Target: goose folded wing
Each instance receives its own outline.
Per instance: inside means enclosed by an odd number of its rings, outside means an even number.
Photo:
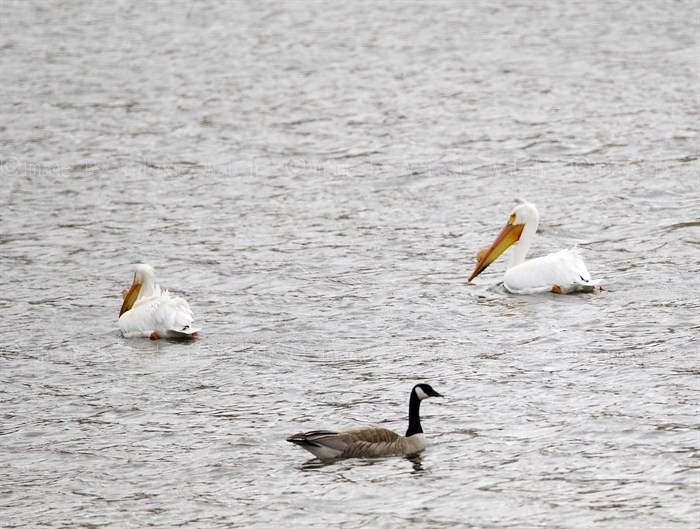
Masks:
[[[342,452],[346,447],[346,443],[339,437],[339,433],[335,431],[325,430],[312,431],[299,433],[292,436],[287,439],[289,441],[302,446],[306,445],[308,446],[325,447]]]
[[[400,438],[401,436],[390,430],[384,428],[367,427],[339,431],[338,434],[348,445],[355,442],[378,443],[387,443],[394,442]]]

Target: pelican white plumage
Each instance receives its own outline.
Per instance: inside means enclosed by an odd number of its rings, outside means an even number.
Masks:
[[[561,294],[594,291],[599,282],[591,279],[578,248],[563,250],[526,261],[525,257],[535,236],[539,221],[539,214],[534,204],[524,203],[514,208],[507,222],[490,247],[477,253],[477,265],[468,280],[470,282],[501,255],[511,245],[516,244],[511,255],[504,278],[504,286],[510,292],[516,294],[529,294],[549,291]]]
[[[198,335],[199,329],[193,327],[193,314],[186,300],[179,297],[172,297],[167,290],[163,291],[155,282],[155,271],[149,264],[140,264],[136,266],[132,284],[129,290],[123,293],[123,302],[119,315],[119,327],[125,337],[148,337],[154,340],[161,338],[174,337],[194,337]]]

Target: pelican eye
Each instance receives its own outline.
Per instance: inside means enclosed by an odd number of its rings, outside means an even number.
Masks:
[[[516,214],[514,213],[512,213],[509,218],[508,223],[508,224],[513,225],[516,219]]]

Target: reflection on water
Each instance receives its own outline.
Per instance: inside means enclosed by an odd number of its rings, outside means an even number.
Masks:
[[[423,467],[422,462],[420,455],[416,456],[410,457],[405,458],[407,459],[411,462],[413,469],[414,473],[420,473],[426,471]]]
[[[299,468],[303,471],[311,471],[320,469],[332,465],[337,464],[340,462],[347,464],[344,460],[322,460],[314,458],[303,463]],[[404,457],[404,459],[410,462],[414,473],[418,473],[426,471],[423,467],[420,455]],[[379,458],[375,459],[364,459],[359,462],[352,462],[353,465],[359,464],[362,465],[370,465],[381,462],[383,458]]]
[[[695,2],[607,2],[494,5],[486,2],[382,5],[218,2],[140,4],[127,0],[115,3],[1,2],[0,9],[2,74],[0,182],[0,280],[3,492],[0,526],[64,526],[327,527],[408,526],[431,527],[695,527],[700,513],[698,502],[698,261],[700,192],[697,113],[698,7]],[[542,219],[531,256],[579,245],[592,276],[602,279],[607,292],[573,296],[511,296],[500,285],[506,259],[493,264],[473,285],[466,284],[477,250],[489,243],[518,198],[536,202]],[[294,431],[322,426],[355,427],[377,421],[398,433],[406,426],[405,388],[428,381],[450,397],[422,411],[429,448],[418,457],[320,463],[284,441]],[[162,286],[189,300],[203,334],[194,342],[123,340],[116,327],[124,279],[138,262],[149,262],[168,279]]]

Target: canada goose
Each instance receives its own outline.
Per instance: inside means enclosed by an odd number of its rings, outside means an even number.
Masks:
[[[155,282],[155,273],[152,267],[146,264],[138,264],[135,270],[132,284],[129,290],[122,292],[123,301],[119,314],[119,327],[125,337],[149,337],[153,340],[168,337],[194,337],[198,335],[199,329],[193,327],[193,314],[186,300],[179,297],[170,296],[167,290],[163,291]]]
[[[428,445],[421,426],[419,410],[421,401],[429,397],[438,397],[442,396],[428,384],[417,384],[412,388],[409,401],[409,422],[407,431],[405,436],[401,436],[388,429],[376,427],[366,427],[349,429],[338,431],[319,430],[296,434],[289,437],[287,441],[295,444],[307,450],[320,459],[350,458],[354,457],[365,458],[398,455],[413,455],[422,452]]]

